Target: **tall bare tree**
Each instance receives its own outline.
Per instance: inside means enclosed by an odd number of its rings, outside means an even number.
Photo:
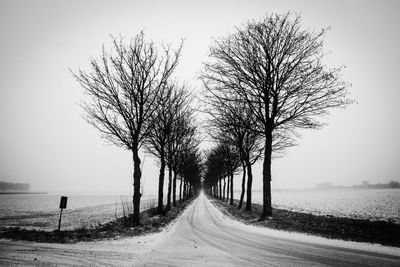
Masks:
[[[221,200],[225,200],[226,184],[226,178],[228,175],[228,180],[231,178],[229,158],[232,157],[236,157],[231,152],[229,148],[226,143],[216,140],[216,146],[209,151],[206,155],[207,158],[205,164],[204,184],[209,187],[214,188],[213,192],[219,192],[215,195]],[[224,181],[224,185],[222,187],[222,181]]]
[[[212,108],[209,113],[211,117],[210,123],[211,127],[210,132],[214,139],[219,138],[225,142],[230,144],[235,147],[238,152],[242,166],[243,175],[242,180],[242,189],[238,208],[240,209],[242,206],[245,190],[245,182],[246,172],[248,177],[247,182],[247,191],[246,210],[251,210],[252,197],[252,165],[260,158],[263,149],[261,141],[261,135],[257,132],[252,131],[251,128],[256,122],[246,104],[239,101],[233,101],[225,102],[211,94],[208,98]]]
[[[196,168],[201,165],[201,157],[198,148],[200,141],[196,135],[197,129],[190,118],[191,117],[186,117],[186,119],[182,120],[181,126],[183,130],[184,135],[180,140],[174,155],[173,159],[174,169],[176,169],[176,174],[180,176],[179,197],[179,202],[183,202],[182,201],[185,195],[184,193],[185,191],[184,185],[186,184],[185,179],[187,180],[185,176],[192,167],[194,167],[190,165],[196,163]],[[176,196],[176,179],[173,184],[173,197]],[[175,175],[174,179],[178,177]]]
[[[252,130],[263,135],[264,141],[263,186],[263,211],[261,219],[272,216],[271,197],[271,164],[274,135],[284,136],[290,146],[294,143],[290,141],[298,128],[307,128],[312,129],[319,128],[324,125],[320,118],[328,113],[329,108],[343,107],[352,102],[348,99],[347,86],[340,78],[340,69],[328,69],[323,63],[324,54],[322,49],[325,30],[318,32],[302,29],[300,16],[293,16],[289,13],[283,15],[274,14],[257,21],[251,21],[239,28],[234,33],[215,41],[210,50],[210,60],[205,65],[205,69],[202,75],[205,86],[224,101],[238,100],[246,104],[257,121]]]
[[[184,153],[185,156],[183,162],[181,170],[182,178],[184,179],[184,183],[183,198],[187,198],[192,196],[200,191],[201,184],[202,168],[203,170],[201,155],[197,147],[196,147],[189,150]]]
[[[238,148],[229,142],[224,141],[221,143],[222,147],[222,151],[226,168],[226,174],[228,181],[227,195],[227,199],[231,206],[232,204],[233,206],[233,181],[234,175],[239,167],[240,165],[240,153],[238,153]]]
[[[163,213],[163,192],[164,186],[165,168],[169,161],[171,146],[176,134],[175,131],[176,129],[175,125],[179,122],[183,112],[188,104],[188,95],[184,87],[185,86],[180,86],[175,82],[173,83],[169,83],[162,92],[159,97],[158,106],[153,115],[153,126],[148,139],[148,149],[153,155],[157,156],[160,160],[159,186],[158,191],[158,212]],[[169,165],[169,193],[170,191],[170,186],[172,178],[172,169]]]
[[[172,192],[173,202],[176,206],[176,183],[177,175],[181,175],[179,193],[179,199],[181,203],[182,197],[182,189],[184,170],[187,163],[187,158],[196,155],[196,158],[200,159],[200,156],[198,156],[198,148],[200,141],[197,135],[197,128],[193,122],[193,110],[189,108],[186,113],[186,115],[181,117],[181,119],[176,126],[175,136],[172,148],[171,155],[171,161],[174,171],[174,175]]]
[[[167,207],[170,208],[171,204],[171,196],[173,205],[176,206],[176,189],[177,183],[178,169],[179,165],[182,160],[182,154],[184,150],[189,151],[193,149],[199,145],[198,139],[196,138],[197,130],[193,123],[194,117],[194,109],[191,107],[192,99],[189,95],[185,95],[177,118],[174,122],[172,129],[172,133],[169,140],[168,145],[168,157],[167,164],[170,171],[169,174],[168,193],[167,202]],[[173,171],[173,178],[172,176]]]
[[[139,150],[148,137],[153,126],[152,116],[159,104],[160,95],[177,65],[182,45],[175,50],[168,46],[164,46],[160,52],[154,43],[145,41],[144,35],[142,31],[129,41],[125,43],[122,37],[118,39],[113,38],[113,45],[109,51],[103,50],[102,55],[97,59],[91,59],[90,70],[86,71],[79,70],[75,77],[84,89],[90,100],[84,102],[82,106],[86,112],[86,120],[102,133],[102,137],[114,144],[132,152],[134,166],[133,181],[134,192],[133,197],[133,220],[134,224],[140,224],[140,200],[141,196],[140,185],[141,175]]]

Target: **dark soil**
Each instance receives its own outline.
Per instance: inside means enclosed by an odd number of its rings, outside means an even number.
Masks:
[[[152,233],[159,232],[172,221],[177,218],[188,204],[192,202],[193,198],[192,198],[182,203],[177,203],[177,207],[172,207],[171,210],[162,214],[157,214],[157,209],[154,208],[141,212],[141,225],[137,226],[131,226],[129,222],[130,218],[120,218],[94,227],[88,228],[84,227],[72,230],[56,231],[29,230],[18,227],[12,227],[0,229],[0,238],[3,238],[15,240],[21,240],[38,242],[59,243],[76,243],[82,241],[94,241],[104,239],[115,239],[125,237],[137,236]]]
[[[217,207],[225,214],[229,215],[242,222],[253,225],[266,227],[274,229],[289,231],[306,233],[326,237],[332,239],[340,239],[352,241],[375,243],[391,246],[400,247],[400,225],[392,222],[382,221],[372,221],[359,219],[345,218],[330,216],[315,215],[287,210],[273,208],[273,217],[260,221],[259,219],[262,212],[262,205],[258,204],[252,204],[252,212],[244,211],[245,203],[240,211],[238,208],[238,201],[235,200],[233,207],[226,202],[209,197],[213,204]]]

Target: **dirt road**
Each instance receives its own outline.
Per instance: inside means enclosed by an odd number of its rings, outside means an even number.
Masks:
[[[0,265],[12,264],[25,265],[37,264],[42,265],[92,265],[177,266],[266,266],[270,265],[291,266],[327,265],[336,266],[400,266],[400,249],[362,243],[347,242],[272,230],[245,225],[224,216],[202,193],[186,210],[172,226],[160,233],[136,238],[69,245],[57,244],[48,244],[8,241],[4,240],[0,241]]]

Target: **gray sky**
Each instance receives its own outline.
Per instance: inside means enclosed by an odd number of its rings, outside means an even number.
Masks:
[[[325,40],[326,62],[330,67],[347,66],[343,73],[343,79],[353,84],[349,91],[359,103],[344,110],[333,111],[328,119],[329,125],[320,131],[303,131],[298,147],[288,150],[286,157],[273,161],[273,188],[312,187],[317,183],[330,181],[340,185],[357,184],[366,179],[372,183],[400,180],[400,105],[400,91],[398,87],[400,48],[400,2],[395,1],[153,1],[31,1],[1,0],[0,5],[0,128],[0,180],[12,182],[30,182],[33,190],[58,191],[131,191],[132,158],[128,151],[105,144],[99,133],[81,118],[82,111],[78,104],[83,98],[83,91],[68,70],[87,69],[90,57],[98,57],[103,43],[107,46],[110,42],[109,34],[131,37],[143,29],[152,40],[178,44],[181,38],[186,38],[177,77],[188,82],[199,90],[201,85],[197,78],[212,38],[225,35],[249,19],[260,18],[267,13],[301,12],[304,27],[319,30],[324,27],[332,26]],[[157,167],[148,155],[144,164],[144,191],[153,191],[157,182]],[[256,165],[254,186],[261,188],[261,167]]]

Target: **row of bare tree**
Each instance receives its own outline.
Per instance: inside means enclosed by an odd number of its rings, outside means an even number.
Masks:
[[[302,29],[300,16],[288,14],[266,16],[259,21],[250,21],[237,29],[234,33],[214,41],[202,75],[203,84],[206,89],[205,98],[210,116],[210,134],[217,144],[208,156],[204,184],[212,194],[218,193],[224,198],[221,183],[227,176],[232,196],[232,175],[235,168],[242,167],[243,175],[241,204],[243,200],[246,170],[247,170],[247,210],[251,209],[252,170],[251,166],[259,159],[263,159],[263,211],[261,219],[272,216],[271,197],[271,161],[274,156],[282,155],[283,150],[295,144],[295,139],[298,135],[297,129],[315,129],[325,125],[320,119],[326,115],[331,108],[344,107],[352,102],[348,97],[347,84],[341,80],[341,68],[329,69],[324,64],[323,39],[326,29],[319,32]]]
[[[252,165],[259,159],[263,158],[263,210],[262,219],[272,215],[271,200],[271,159],[282,154],[283,150],[293,145],[299,128],[315,129],[324,125],[320,118],[328,113],[331,108],[344,107],[351,103],[347,95],[347,84],[340,79],[341,69],[328,69],[322,62],[324,55],[322,49],[325,30],[318,32],[302,29],[300,17],[288,14],[267,16],[259,21],[250,21],[228,36],[215,40],[201,76],[206,92],[204,97],[210,117],[209,133],[218,145],[208,154],[204,184],[210,189],[221,192],[221,179],[227,177],[231,204],[233,200],[233,174],[241,167],[243,171],[241,202],[243,203],[246,173],[247,177],[247,209],[251,209]],[[103,47],[103,54],[97,59],[90,60],[90,71],[78,71],[74,75],[85,90],[89,100],[83,104],[87,121],[100,131],[106,140],[131,151],[134,165],[133,183],[134,189],[133,199],[134,223],[140,223],[141,173],[139,152],[142,147],[160,159],[158,212],[163,212],[163,207],[165,171],[168,167],[168,189],[166,210],[176,203],[177,179],[181,179],[180,196],[198,190],[202,173],[201,158],[197,147],[199,143],[194,122],[194,111],[191,107],[191,98],[185,87],[171,78],[179,60],[182,44],[175,50],[167,45],[158,50],[154,43],[144,41],[144,34],[140,33],[129,42],[114,38],[112,48],[107,52]]]
[[[171,209],[171,202],[176,205],[177,198],[176,194],[178,175],[180,179],[179,194],[179,201],[193,193],[200,185],[201,163],[197,145],[196,129],[193,118],[195,112],[191,106],[191,98],[186,88],[171,78],[178,63],[181,51],[182,43],[175,51],[169,46],[163,46],[160,51],[153,42],[147,42],[142,31],[127,43],[121,38],[113,38],[113,45],[110,50],[103,49],[101,56],[97,59],[92,59],[90,63],[90,71],[79,70],[74,76],[82,86],[89,99],[82,105],[85,111],[85,119],[92,125],[101,132],[104,138],[113,144],[131,151],[134,165],[133,182],[133,224],[140,224],[140,215],[141,181],[142,173],[139,152],[142,147],[159,158],[160,162],[158,205],[158,211],[163,213],[163,192],[165,168],[169,167],[167,209]]]

